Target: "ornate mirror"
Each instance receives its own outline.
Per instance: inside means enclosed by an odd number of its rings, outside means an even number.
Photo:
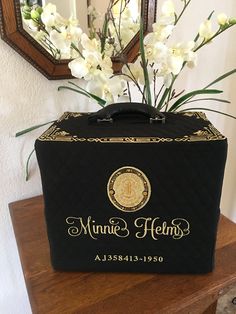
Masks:
[[[64,0],[28,0],[29,5],[38,5],[43,6],[51,2],[56,5],[58,13],[64,17],[78,19],[80,27],[89,34],[95,25],[96,29],[101,29],[108,6],[112,3],[112,15],[119,25],[119,30],[122,34],[123,43],[114,41],[114,50],[112,55],[113,67],[115,73],[121,69],[123,57],[131,63],[136,59],[139,49],[139,30],[140,16],[143,20],[145,33],[151,31],[152,25],[155,21],[157,0]],[[43,74],[49,79],[60,79],[71,78],[71,74],[67,64],[71,58],[70,56],[56,56],[36,38],[30,28],[26,25],[25,20],[22,15],[22,7],[25,1],[23,0],[0,0],[0,24],[1,38],[5,41]],[[130,23],[131,27],[127,27],[127,21]]]

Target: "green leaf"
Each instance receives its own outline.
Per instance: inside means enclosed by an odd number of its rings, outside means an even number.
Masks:
[[[80,86],[71,81],[68,81],[68,83],[78,88],[79,89],[83,90]]]
[[[103,99],[91,93],[87,92],[88,95],[93,99],[97,101],[97,103],[103,107],[106,105],[106,101]]]
[[[142,62],[143,71],[144,75],[146,91],[146,94],[148,105],[152,106],[152,101],[150,85],[149,77],[148,73],[146,60],[145,56],[144,43],[144,37],[143,24],[141,19],[140,26],[140,50]]]
[[[202,90],[196,90],[186,94],[178,99],[172,106],[169,110],[170,111],[174,111],[184,104],[188,99],[193,97],[197,95],[204,94],[219,94],[223,92],[224,91],[213,89],[208,89],[210,90],[204,89],[200,89]]]
[[[89,95],[84,92],[81,91],[67,86],[59,86],[58,89],[58,91],[65,89],[73,91],[83,95],[90,98]]]
[[[205,89],[206,89],[211,86],[217,83],[231,75],[236,73],[236,69],[234,69],[222,75],[206,86]]]
[[[18,132],[15,135],[15,137],[18,137],[30,132],[34,130],[44,126],[55,122],[57,120],[55,120],[45,123],[37,125],[31,127]]]
[[[68,82],[68,83],[74,86],[80,90],[87,95],[88,95],[88,97],[95,99],[97,102],[103,105],[107,104],[105,103],[107,102],[103,99],[91,93],[90,93],[78,85],[73,82],[69,81]]]
[[[207,108],[200,108],[196,107],[198,108],[189,108],[179,111],[180,112],[192,111],[197,110],[209,111],[212,112],[224,115],[231,118],[236,119],[236,116],[231,115],[223,112]]]
[[[202,99],[197,99],[184,102],[186,103],[184,104],[189,103],[201,101],[215,101],[219,102],[226,103],[230,104],[231,103],[230,101],[216,98],[200,98]]]
[[[174,80],[172,78],[172,82],[171,87],[165,89],[165,90],[162,96],[160,101],[157,106],[157,109],[159,110],[163,109],[161,108],[165,106],[164,105],[167,95],[168,96],[171,89],[173,85]]]
[[[30,174],[29,171],[29,163],[32,156],[35,151],[35,149],[33,149],[31,153],[29,155],[27,159],[26,168],[26,181],[30,180],[29,179]]]
[[[104,21],[102,29],[101,47],[101,53],[103,53],[105,48],[106,41],[108,29],[108,24],[109,20],[108,19],[107,14],[105,14]]]
[[[208,17],[207,20],[210,20],[213,15],[215,11],[213,10]]]
[[[79,86],[74,83],[69,81],[68,83],[76,87],[77,89],[72,88],[67,86],[60,86],[58,87],[58,91],[62,90],[63,89],[67,89],[81,94],[85,96],[93,99],[96,100],[97,103],[103,107],[105,106],[106,102],[105,100],[93,94],[88,92]]]
[[[75,51],[79,53],[80,57],[82,57],[84,60],[84,57],[81,52],[76,46],[74,43],[71,43],[71,48],[75,50]]]

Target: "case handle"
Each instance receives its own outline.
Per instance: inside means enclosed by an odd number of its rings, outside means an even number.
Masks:
[[[142,103],[115,103],[117,104],[113,104],[109,105],[98,111],[89,115],[88,120],[89,118],[89,122],[96,122],[100,123],[104,122],[108,122],[112,123],[115,116],[125,114],[140,114],[145,116],[149,118],[149,122],[152,123],[158,122],[163,123],[165,123],[165,115],[153,107]]]

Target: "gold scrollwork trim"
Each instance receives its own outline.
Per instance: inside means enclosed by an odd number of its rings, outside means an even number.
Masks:
[[[208,121],[208,119],[205,113],[201,112],[183,112],[182,115],[190,117],[196,117],[197,119],[201,119],[205,121]]]
[[[82,113],[70,112],[66,112],[56,121],[58,122],[62,122],[63,120],[67,120],[71,117],[72,117],[76,118],[81,116],[87,113]]]
[[[132,143],[132,144],[153,143],[184,142],[210,141],[226,140],[226,139],[209,121],[209,125],[201,130],[195,132],[191,135],[187,135],[181,138],[172,138],[150,137],[114,137],[88,138],[80,137],[76,135],[72,135],[65,131],[60,129],[57,125],[54,124],[39,137],[39,141],[46,141],[69,142],[78,142],[101,143],[127,143],[125,144]],[[75,113],[67,112],[57,121],[59,122],[67,120],[71,117],[79,117],[88,113]],[[188,116],[194,116],[199,119],[203,119],[208,122],[208,120],[205,114],[201,112],[189,112],[187,113],[183,113],[183,115]]]
[[[196,132],[191,136],[190,135],[190,140],[191,142],[198,141],[210,141],[225,140],[226,138],[211,124],[210,124],[202,130],[200,130]]]

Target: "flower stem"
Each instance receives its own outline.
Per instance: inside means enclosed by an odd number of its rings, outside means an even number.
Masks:
[[[85,59],[81,52],[76,46],[74,43],[71,43],[71,48],[75,50],[77,52],[78,52],[80,56],[84,59]]]
[[[178,23],[184,13],[191,1],[191,0],[187,1],[188,2],[184,1],[185,3],[183,8],[180,14],[177,18],[174,24],[175,25]]]
[[[145,56],[144,41],[144,33],[142,20],[141,19],[140,26],[140,54],[141,52],[142,65],[143,73],[145,81],[145,91],[144,95],[146,95],[147,103],[148,105],[152,106],[152,98],[151,93],[149,76],[147,68],[148,63],[148,59],[147,61]]]
[[[157,101],[160,95],[163,90],[164,86],[164,84],[163,84],[160,89],[158,93],[155,98],[155,107],[157,107]]]
[[[129,82],[127,80],[127,87],[129,99],[130,102],[132,102],[132,100],[130,88]]]
[[[204,46],[209,43],[215,38],[219,35],[223,33],[225,31],[235,25],[233,24],[230,25],[224,28],[219,28],[219,30],[210,38],[205,41],[204,41],[193,51],[195,52],[197,51]]]

